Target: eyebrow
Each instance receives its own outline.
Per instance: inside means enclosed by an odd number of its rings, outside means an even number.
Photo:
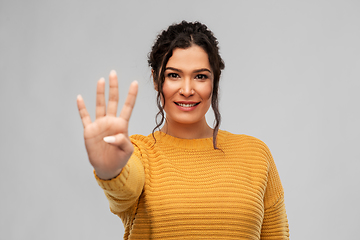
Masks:
[[[195,73],[202,72],[206,71],[210,73],[212,72],[208,69],[206,68],[200,68],[202,69],[198,69],[193,72]],[[166,69],[165,67],[165,71],[167,70],[171,70],[175,71],[183,73],[182,72],[182,70],[175,68],[171,67],[167,67]]]

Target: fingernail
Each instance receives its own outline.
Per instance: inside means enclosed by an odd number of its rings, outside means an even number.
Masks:
[[[111,70],[110,75],[116,75],[116,71],[115,70]]]
[[[111,136],[107,136],[109,137],[104,137],[103,140],[108,143],[114,143],[115,141],[115,137]]]
[[[99,81],[100,82],[105,82],[105,79],[104,78],[100,78]]]
[[[79,93],[79,95],[77,95],[77,99],[80,100],[82,99],[82,97]]]

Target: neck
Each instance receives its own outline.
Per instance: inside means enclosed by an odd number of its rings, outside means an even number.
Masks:
[[[167,119],[165,122],[164,126],[161,128],[161,132],[163,132],[174,137],[186,139],[193,139],[208,138],[213,137],[213,129],[207,124],[205,119],[202,121],[197,123],[187,124],[183,124],[175,122],[172,122]]]

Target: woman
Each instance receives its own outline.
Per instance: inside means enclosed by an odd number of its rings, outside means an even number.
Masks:
[[[118,101],[118,86],[116,73],[112,71],[109,78],[110,86],[108,106],[106,110],[104,96],[105,82],[103,78],[97,83],[96,122],[91,121],[81,96],[77,100],[79,111],[84,127],[85,144],[90,162],[94,168],[95,177],[108,198],[111,211],[122,219],[125,227],[125,239],[288,239],[288,224],[285,210],[283,189],[270,151],[264,143],[250,136],[233,134],[219,129],[220,115],[218,108],[218,95],[220,75],[224,65],[218,51],[218,42],[206,26],[198,22],[192,23],[183,21],[170,27],[159,35],[148,58],[157,95],[160,120],[156,127],[161,129],[147,136],[138,135],[128,136],[128,124],[135,102],[138,86],[136,82],[131,83],[128,95],[119,117],[116,113]],[[205,116],[211,104],[215,114],[214,130],[207,124]]]

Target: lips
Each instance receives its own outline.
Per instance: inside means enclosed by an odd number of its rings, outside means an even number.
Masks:
[[[200,102],[195,103],[191,103],[179,102],[173,102],[177,105],[183,107],[192,107],[197,106]]]

